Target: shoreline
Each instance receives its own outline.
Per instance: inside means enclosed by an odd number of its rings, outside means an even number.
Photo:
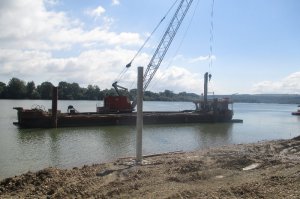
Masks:
[[[134,165],[134,158],[121,158],[113,162],[97,164],[70,169],[47,168],[36,172],[30,172],[0,181],[0,198],[39,198],[43,197],[54,198],[165,198],[285,198],[297,198],[300,194],[300,136],[286,140],[265,141],[249,144],[239,144],[188,152],[176,152],[143,156],[143,165]]]

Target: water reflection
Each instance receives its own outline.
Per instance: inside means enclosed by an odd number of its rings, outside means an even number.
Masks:
[[[49,153],[51,164],[52,165],[59,165],[61,161],[60,156],[60,149],[59,142],[60,138],[58,129],[53,129],[49,134],[50,139],[49,140]]]
[[[233,125],[235,124],[229,123],[218,123],[214,124],[207,124],[197,125],[198,136],[197,140],[199,144],[199,148],[204,148],[228,144],[232,142],[232,133]]]
[[[18,135],[18,140],[19,140],[21,144],[25,144],[33,142],[31,141],[33,140],[40,140],[44,138],[45,138],[47,130],[31,129],[23,129],[17,128],[18,132],[17,137]]]
[[[101,145],[101,150],[102,160],[111,160],[120,157],[129,155],[133,155],[133,153],[135,145],[135,128],[130,126],[117,126],[113,127],[106,127],[98,128],[94,129],[98,143]]]
[[[32,165],[36,165],[38,161],[39,162],[44,165],[49,166],[59,166],[61,161],[64,161],[61,158],[60,142],[61,138],[61,133],[59,129],[19,129],[18,138],[18,146],[29,162],[30,160]]]
[[[20,129],[18,134],[18,147],[20,147],[20,151],[27,153],[27,159],[35,160],[31,157],[37,157],[42,160],[49,166],[56,166],[63,167],[86,164],[97,162],[109,161],[119,157],[133,155],[135,139],[134,127],[123,127],[102,127],[74,128],[48,129]]]
[[[145,153],[154,153],[171,151],[178,150],[182,150],[187,151],[204,148],[211,146],[223,145],[231,142],[232,136],[232,124],[225,123],[223,124],[186,124],[166,125],[144,126],[144,149]]]

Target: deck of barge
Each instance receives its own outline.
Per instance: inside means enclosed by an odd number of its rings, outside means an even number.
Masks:
[[[128,113],[118,113],[102,114],[95,112],[86,112],[84,113],[74,113],[76,114],[61,113],[57,115],[57,127],[69,127],[92,126],[97,126],[120,125],[136,125],[136,112]],[[197,112],[193,111],[173,112],[170,111],[166,112],[143,112],[143,120],[144,124],[172,124],[177,123],[203,123],[226,122],[242,122],[242,120],[232,120],[232,112],[228,112],[220,113],[216,114],[211,112]],[[20,109],[18,112],[18,122],[14,124],[16,124],[22,128],[52,128],[52,114],[45,112],[34,112]]]

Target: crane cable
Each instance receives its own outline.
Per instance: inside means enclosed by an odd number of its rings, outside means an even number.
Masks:
[[[211,78],[211,70],[213,63],[213,52],[214,34],[214,0],[212,0],[211,8],[210,19],[210,37],[209,41],[210,43],[208,60],[209,62],[209,71],[210,77],[208,78]],[[195,9],[191,19],[189,23],[188,28],[187,28],[181,41],[178,48],[177,49],[175,54],[172,59],[168,65],[166,69],[168,69],[172,63],[182,44],[184,39],[185,39],[186,35],[194,17],[196,10],[199,4],[199,1],[198,1]],[[160,80],[164,77],[160,77],[157,81],[154,82],[151,87],[153,88],[159,80]]]
[[[212,0],[211,11],[211,15],[210,30],[210,45],[209,60],[209,70],[211,70],[213,62],[213,51],[214,35],[214,22],[213,24],[214,20],[214,0]]]
[[[209,64],[208,68],[209,74],[209,83],[210,81],[212,76],[211,73],[213,62],[213,51],[214,35],[214,0],[212,0],[211,9],[210,30],[210,38],[209,42],[210,42],[209,46],[210,44],[209,51],[210,49],[209,54]],[[213,85],[211,82],[210,86],[211,85],[212,90],[215,90],[213,89]]]
[[[172,4],[172,5],[164,16],[157,25],[148,37],[143,44],[136,53],[131,60],[121,72],[118,77],[115,81],[116,82],[118,82],[123,77],[127,70],[128,69],[130,68],[132,63],[135,59],[140,53],[145,46],[156,31],[159,27],[161,24],[165,19],[176,4],[179,1],[177,0]]]

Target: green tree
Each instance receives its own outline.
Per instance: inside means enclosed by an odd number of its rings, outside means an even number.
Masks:
[[[13,99],[21,99],[25,97],[26,95],[26,89],[25,82],[17,78],[12,78],[9,82],[7,88],[7,97]]]
[[[26,87],[26,97],[30,99],[37,99],[35,98],[36,96],[36,92],[37,94],[35,84],[32,80],[31,82],[27,82]]]
[[[85,94],[88,100],[98,100],[102,98],[103,98],[103,94],[100,90],[100,89],[97,85],[93,86],[92,85],[88,85],[87,89]]]
[[[72,85],[71,83],[69,87],[70,91],[71,99],[80,99],[80,97],[82,97],[80,93],[81,91],[78,83],[72,83]]]
[[[168,98],[172,99],[174,96],[174,95],[173,91],[167,90],[165,90],[164,93],[164,95]]]
[[[117,95],[116,91],[112,88],[111,89],[107,89],[103,90],[103,96],[116,96]]]
[[[160,99],[160,98],[159,94],[149,91],[145,91],[144,94],[144,100],[149,101],[159,101]]]
[[[59,97],[60,99],[75,100],[86,99],[85,93],[86,91],[86,89],[80,87],[78,83],[72,83],[72,84],[62,81],[61,83],[60,81],[58,85],[59,89]]]
[[[5,97],[6,85],[5,83],[1,82],[0,83],[0,98],[4,98]]]
[[[69,94],[69,83],[62,81],[60,83],[59,81],[58,88],[58,93],[59,99],[68,99],[67,97]]]
[[[41,99],[51,99],[52,93],[52,87],[53,87],[52,83],[48,82],[43,82],[42,84],[37,87],[37,89],[40,95]]]
[[[130,100],[135,100],[137,96],[137,89],[132,89],[130,90],[129,91],[129,96]]]

